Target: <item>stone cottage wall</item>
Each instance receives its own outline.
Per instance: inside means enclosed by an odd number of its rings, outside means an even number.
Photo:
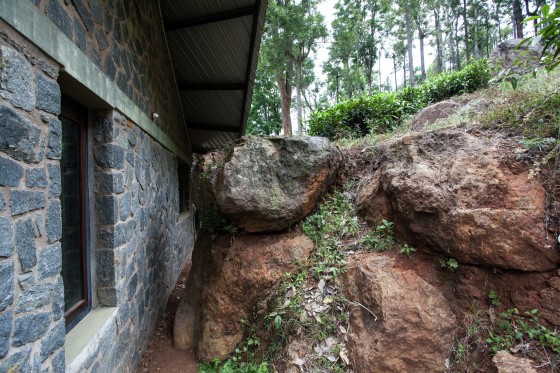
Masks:
[[[160,128],[182,143],[186,141],[179,100],[176,90],[161,23],[157,0],[34,0],[35,5],[43,13],[84,53],[140,108],[149,116],[154,112],[160,114],[162,120],[157,123]]]
[[[190,214],[179,214],[177,162],[176,158],[137,127],[130,125],[126,118],[115,111],[100,111],[95,114],[93,134],[94,138],[94,158],[96,242],[94,253],[96,264],[97,301],[102,305],[118,307],[116,322],[100,336],[100,341],[71,367],[77,371],[123,372],[130,371],[138,362],[156,328],[164,310],[166,301],[192,247],[191,221]]]
[[[116,110],[91,110],[89,182],[91,223],[90,227],[94,308],[113,307],[115,316],[109,319],[74,361],[65,361],[65,345],[64,296],[61,272],[61,173],[60,169],[61,143],[61,123],[58,118],[61,108],[61,89],[57,81],[60,66],[23,38],[0,29],[0,372],[59,372],[69,371],[126,372],[133,371],[155,330],[175,281],[192,248],[192,223],[190,213],[179,213],[177,157],[158,143]]]
[[[58,67],[41,58],[34,58],[32,63],[19,51],[5,45],[0,45],[0,372],[5,372],[16,366],[22,372],[35,372],[43,369],[60,372],[64,371],[64,357],[65,325],[63,314],[63,287],[61,275],[61,250],[59,240],[61,236],[60,175],[59,161],[61,152],[60,123],[57,117],[60,111],[60,90],[56,80],[56,72]]]

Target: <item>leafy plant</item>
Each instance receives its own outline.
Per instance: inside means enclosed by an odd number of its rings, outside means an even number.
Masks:
[[[446,259],[440,259],[440,265],[442,268],[446,268],[452,271],[455,271],[459,266],[459,264],[457,260],[453,258],[448,258]]]
[[[538,21],[534,28],[538,29],[537,33],[538,41],[542,41],[544,45],[543,51],[541,55],[541,62],[548,71],[555,69],[560,63],[559,54],[560,56],[560,7],[557,6],[552,12],[549,4],[543,4],[541,14],[529,17],[524,20],[524,22]],[[527,43],[533,38],[526,38],[522,43]]]
[[[369,251],[385,251],[391,248],[395,243],[393,235],[393,223],[389,221],[383,219],[381,224],[377,226],[371,231],[367,234],[361,238],[360,242],[365,249]]]
[[[490,301],[490,303],[494,306],[500,306],[501,304],[501,302],[496,291],[494,290],[490,290],[488,293],[488,297]]]
[[[416,251],[415,249],[407,244],[405,244],[401,247],[400,252],[400,253],[405,254],[403,255],[409,256]]]
[[[200,219],[200,225],[202,231],[210,234],[213,240],[217,237],[219,233],[228,233],[233,234],[237,233],[238,228],[224,215],[216,209],[212,209],[201,214]]]

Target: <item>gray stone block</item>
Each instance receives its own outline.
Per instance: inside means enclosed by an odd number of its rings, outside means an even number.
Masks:
[[[27,212],[43,208],[46,206],[46,197],[44,192],[37,191],[21,190],[12,190],[10,197],[10,201],[12,216],[18,215]]]
[[[98,163],[102,168],[106,168],[123,169],[124,167],[125,153],[123,148],[117,145],[111,144],[103,144],[105,145],[95,146],[95,158]]]
[[[36,158],[36,148],[40,141],[40,130],[34,125],[14,110],[4,105],[0,104],[0,150],[18,160],[22,160],[28,163],[33,162]]]
[[[61,247],[61,243],[57,243],[48,246],[39,252],[39,270],[38,272],[39,280],[41,280],[57,275],[61,273],[62,258]]]
[[[97,220],[98,224],[103,225],[114,225],[119,221],[118,200],[117,196],[113,195],[106,196],[96,196],[96,210]]]
[[[16,187],[18,186],[23,175],[23,168],[19,164],[12,160],[7,158],[0,157],[0,186],[5,186]]]
[[[20,286],[20,288],[26,291],[30,289],[36,284],[34,272],[28,272],[24,273],[17,276],[18,278],[18,282]]]
[[[64,373],[65,371],[65,357],[64,350],[60,350],[53,358],[52,361],[53,373]]]
[[[2,311],[12,304],[14,299],[14,264],[13,260],[5,260],[0,262],[0,311]]]
[[[97,290],[97,295],[99,300],[102,305],[112,307],[117,306],[117,290],[113,287],[98,287]]]
[[[61,238],[62,232],[62,218],[61,205],[60,200],[56,199],[57,200],[51,200],[47,209],[46,220],[45,229],[46,227],[47,238],[49,243],[57,241]]]
[[[73,39],[73,25],[71,17],[68,14],[66,10],[60,3],[58,0],[48,0],[46,6],[46,13],[53,22],[68,38]]]
[[[76,7],[80,16],[86,27],[88,32],[93,32],[94,30],[94,22],[88,6],[87,4],[87,0],[73,0],[73,3]]]
[[[115,250],[96,250],[95,256],[96,258],[96,266],[97,280],[98,284],[103,286],[114,285],[116,282],[116,265]]]
[[[35,77],[36,89],[35,91],[36,95],[36,107],[41,110],[54,114],[59,115],[61,108],[61,94],[60,87],[57,82],[50,79],[39,73],[37,73]]]
[[[132,199],[131,194],[130,192],[125,192],[120,198],[120,203],[119,201],[120,209],[120,218],[123,222],[124,221],[131,215],[132,202],[131,197]]]
[[[60,196],[61,192],[61,172],[59,164],[48,164],[47,166],[49,177],[49,196]]]
[[[86,30],[82,24],[80,18],[76,16],[74,18],[74,43],[82,52],[86,53],[87,49],[87,43]]]
[[[46,188],[48,185],[47,177],[45,168],[28,168],[26,171],[26,186],[29,188],[37,187],[40,188]]]
[[[35,235],[35,226],[31,218],[26,218],[28,219],[16,221],[15,226],[15,236],[16,250],[18,254],[22,270],[25,271],[31,270],[36,264],[37,259],[36,258]]]
[[[12,219],[4,217],[0,217],[0,257],[8,257],[12,255],[14,251],[14,233]]]
[[[49,134],[47,154],[47,159],[53,159],[57,160],[61,158],[62,144],[62,140],[61,142],[62,134],[62,126],[60,120],[57,118],[51,118],[49,121]]]
[[[61,276],[59,276],[53,287],[53,298],[52,309],[53,317],[55,321],[61,319],[64,313],[64,289],[63,280]]]
[[[136,273],[130,278],[128,285],[128,290],[127,288],[128,294],[128,298],[130,302],[133,298],[134,298],[138,284],[138,277]]]
[[[7,100],[14,106],[31,112],[35,106],[34,86],[33,83],[34,75],[31,65],[25,57],[12,48],[5,46],[0,46],[0,95]]]
[[[12,326],[13,314],[12,312],[7,312],[0,314],[0,358],[4,358],[7,354],[9,350],[10,342],[10,338],[12,330]]]
[[[37,212],[35,215],[35,226],[39,233],[39,237],[43,237],[47,235],[46,234],[44,219],[42,212]]]
[[[65,325],[64,321],[60,321],[49,331],[41,341],[41,362],[43,362],[53,354],[57,350],[64,345],[66,333],[65,330]]]
[[[48,329],[51,322],[50,314],[46,313],[40,313],[36,314],[26,315],[15,318],[14,327],[12,338],[12,345],[16,347],[22,346],[30,342],[35,341],[44,335]]]
[[[17,303],[16,308],[16,314],[31,312],[36,311],[46,306],[51,304],[52,300],[53,284],[45,283],[47,284],[38,284],[20,293]]]
[[[0,192],[0,211],[3,211],[5,209],[6,205],[5,199],[4,195]]]
[[[119,194],[124,192],[124,178],[122,172],[112,173],[97,172],[95,175],[95,180],[96,192],[100,194]]]
[[[98,113],[99,117],[96,122],[94,130],[94,137],[97,142],[102,143],[108,143],[112,142],[118,138],[120,131],[117,125],[113,121],[113,119],[110,115],[111,112],[107,111],[102,111]]]
[[[10,373],[15,372],[19,373],[30,372],[34,372],[34,371],[31,365],[32,358],[31,357],[31,347],[28,347],[20,351],[14,353],[0,360],[0,372],[8,372]]]

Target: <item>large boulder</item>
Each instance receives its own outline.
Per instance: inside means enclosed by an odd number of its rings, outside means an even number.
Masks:
[[[417,115],[413,118],[411,125],[414,130],[421,130],[430,125],[434,124],[436,121],[446,119],[458,111],[461,106],[460,104],[452,100],[445,100],[429,106],[424,109]]]
[[[209,361],[215,358],[223,359],[229,356],[243,339],[244,327],[241,320],[252,320],[264,315],[266,301],[271,289],[281,281],[285,272],[295,271],[301,262],[305,262],[312,252],[313,242],[302,233],[292,231],[287,233],[266,235],[242,235],[235,238],[228,236],[220,236],[214,241],[205,236],[199,238],[193,252],[192,268],[185,291],[175,317],[174,332],[174,344],[176,348],[194,349],[199,360]]]
[[[275,137],[264,138],[258,137],[249,137],[234,146],[232,150],[221,160],[216,161],[216,157],[207,156],[204,161],[212,160],[212,165],[200,165],[200,169],[205,170],[207,182],[204,188],[210,190],[213,196],[204,200],[214,199],[220,211],[232,219],[234,223],[248,232],[271,232],[285,230],[306,216],[315,206],[318,199],[332,182],[342,162],[342,152],[325,138],[315,137],[293,137],[289,138]]]
[[[540,65],[540,58],[544,47],[539,43],[533,44],[530,42],[520,46],[518,45],[525,39],[509,39],[498,44],[491,53],[488,61],[490,66],[496,70],[496,72],[503,70],[511,69],[509,73],[525,74],[530,72]]]
[[[348,269],[342,280],[342,289],[346,297],[357,305],[351,313],[347,347],[355,372],[445,372],[445,362],[453,342],[453,337],[456,326],[456,318],[440,291],[425,281],[412,270],[402,270],[396,267],[394,259],[373,254],[356,255],[349,260]]]
[[[545,225],[546,213],[545,189],[538,183],[528,178],[528,172],[514,160],[507,158],[500,142],[473,136],[458,130],[443,130],[435,132],[405,136],[380,147],[377,157],[378,168],[364,183],[358,193],[357,202],[362,213],[370,220],[378,223],[382,218],[393,221],[402,238],[410,243],[424,245],[465,263],[527,271],[545,271],[554,269],[560,261],[554,238],[549,234]]]

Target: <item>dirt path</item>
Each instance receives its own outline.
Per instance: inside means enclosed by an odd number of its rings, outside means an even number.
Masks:
[[[178,350],[173,348],[172,339],[174,318],[187,280],[191,265],[190,260],[181,273],[168,301],[164,315],[158,326],[156,334],[151,341],[147,350],[142,357],[136,373],[196,373],[197,369],[196,362],[194,355],[191,351]]]

